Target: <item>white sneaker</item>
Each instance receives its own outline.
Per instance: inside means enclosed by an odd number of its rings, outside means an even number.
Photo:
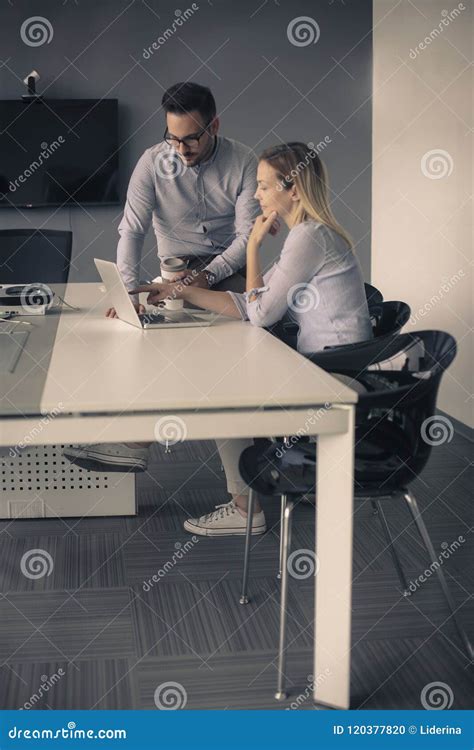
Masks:
[[[206,536],[222,536],[245,535],[247,523],[247,518],[242,516],[232,499],[230,502],[216,506],[216,510],[212,512],[195,519],[189,519],[184,522],[184,528],[188,531],[194,534]],[[266,530],[266,523],[263,511],[253,515],[252,526],[252,534],[263,534]]]
[[[149,449],[140,446],[130,447],[122,443],[103,443],[79,446],[65,447],[62,453],[68,460],[84,469],[94,471],[125,471],[136,472],[145,471],[147,467]]]

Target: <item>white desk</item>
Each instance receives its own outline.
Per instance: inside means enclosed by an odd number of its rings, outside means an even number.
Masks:
[[[3,403],[0,445],[14,445],[38,423],[39,415],[61,409],[42,429],[37,442],[46,443],[154,440],[156,422],[162,417],[177,422],[182,437],[190,440],[293,434],[304,428],[306,435],[318,435],[316,545],[320,568],[315,580],[316,611],[315,615],[314,698],[319,703],[340,708],[349,708],[353,483],[353,415],[357,394],[261,329],[239,321],[224,319],[210,328],[141,331],[117,320],[105,319],[106,295],[99,284],[70,284],[65,298],[80,311],[64,310],[60,316],[53,314],[37,322],[27,342],[36,355],[33,361],[25,350],[13,374],[1,377],[9,396]],[[321,410],[315,420],[312,412],[327,403],[332,407]]]

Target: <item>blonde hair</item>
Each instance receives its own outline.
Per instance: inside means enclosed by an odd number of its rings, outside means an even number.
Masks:
[[[300,142],[291,142],[266,149],[259,158],[266,162],[276,170],[281,190],[289,190],[294,185],[300,200],[295,216],[295,225],[309,219],[313,219],[329,227],[343,237],[352,249],[353,242],[350,236],[337,221],[329,205],[329,192],[327,170],[315,150]]]

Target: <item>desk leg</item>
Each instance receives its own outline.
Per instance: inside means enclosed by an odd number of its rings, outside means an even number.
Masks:
[[[348,709],[350,702],[350,665],[352,578],[354,436],[354,407],[344,406],[348,414],[348,428],[346,433],[318,436],[317,447],[316,547],[319,569],[315,578],[315,629],[313,698],[315,702],[340,709]]]

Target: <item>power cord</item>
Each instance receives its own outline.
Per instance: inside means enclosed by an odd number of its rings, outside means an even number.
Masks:
[[[55,304],[54,307],[60,307],[61,303],[65,305],[69,308],[75,311],[79,311],[81,309],[68,303],[61,297],[57,294],[54,294],[58,301],[59,299],[59,304]]]

